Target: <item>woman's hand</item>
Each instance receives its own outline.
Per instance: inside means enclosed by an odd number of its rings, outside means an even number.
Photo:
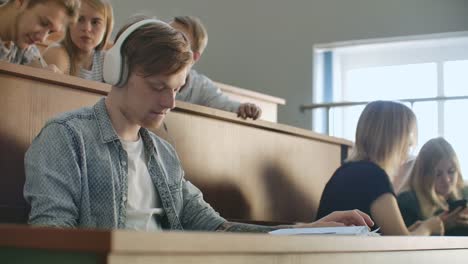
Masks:
[[[427,218],[429,219],[423,221],[418,225],[417,225],[411,233],[414,235],[444,235],[445,231],[444,224],[440,216],[434,216],[430,218]]]
[[[444,223],[446,231],[447,230],[449,230],[457,226],[461,226],[468,227],[468,208],[459,207],[457,208],[451,212],[446,212],[440,215],[440,217]]]

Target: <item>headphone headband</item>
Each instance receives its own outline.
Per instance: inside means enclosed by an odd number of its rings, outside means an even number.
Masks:
[[[141,21],[134,23],[121,33],[113,47],[106,52],[103,65],[103,78],[105,82],[114,86],[121,86],[126,83],[128,76],[128,66],[122,57],[121,49],[123,44],[130,35],[136,30],[145,25],[150,24],[160,24],[169,25],[162,21],[155,19],[146,19]]]

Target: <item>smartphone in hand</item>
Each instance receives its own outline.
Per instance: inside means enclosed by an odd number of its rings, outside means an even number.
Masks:
[[[449,208],[449,212],[451,212],[456,209],[460,207],[465,208],[467,207],[467,200],[465,199],[460,199],[462,200],[458,200],[448,201]]]

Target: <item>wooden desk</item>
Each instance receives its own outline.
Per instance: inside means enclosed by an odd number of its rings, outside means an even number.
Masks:
[[[245,121],[228,112],[181,102],[177,102],[177,108],[167,116],[166,121],[169,133],[163,130],[155,131],[174,145],[181,159],[187,178],[203,191],[205,199],[226,218],[287,222],[298,221],[310,221],[314,218],[322,191],[329,178],[340,164],[352,142],[318,134],[302,129],[264,121]],[[62,112],[92,105],[110,90],[108,85],[53,73],[43,70],[24,66],[0,63],[0,181],[0,222],[24,223],[28,210],[23,199],[22,191],[24,182],[24,154],[31,142],[48,119]]]
[[[363,237],[317,236],[289,236],[283,237],[259,234],[205,233],[181,232],[146,233],[119,231],[66,230],[19,226],[0,225],[0,263],[49,263],[77,263],[84,264],[93,263],[119,264],[136,263],[140,264],[153,263],[180,264],[195,263],[211,264],[250,263],[260,264],[281,263],[289,264],[316,263],[376,263],[383,264],[408,263],[427,264],[436,263],[465,264],[468,258],[468,237]]]
[[[216,82],[216,85],[231,99],[238,101],[242,103],[254,103],[259,106],[262,110],[262,114],[261,119],[266,121],[275,122],[276,124],[277,120],[278,106],[287,104],[284,99],[244,89],[226,84],[222,83]]]

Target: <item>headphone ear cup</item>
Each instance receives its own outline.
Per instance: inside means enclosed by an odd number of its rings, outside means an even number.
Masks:
[[[120,78],[117,84],[115,85],[118,87],[120,87],[126,84],[128,80],[129,74],[128,60],[127,59],[124,55],[122,58],[121,67],[120,72],[121,70]]]
[[[104,58],[103,69],[103,78],[105,82],[114,86],[121,86],[127,83],[128,75],[128,70],[127,61],[124,57],[123,59],[121,53],[121,48],[123,44],[130,34],[136,30],[144,25],[149,24],[160,24],[169,25],[159,20],[153,19],[145,19],[134,24],[130,26],[123,32],[116,41],[113,47],[107,51]]]
[[[105,82],[111,85],[115,85],[119,82],[121,73],[121,62],[120,47],[115,47],[114,45],[114,47],[107,51],[104,58],[103,69],[103,78]]]

